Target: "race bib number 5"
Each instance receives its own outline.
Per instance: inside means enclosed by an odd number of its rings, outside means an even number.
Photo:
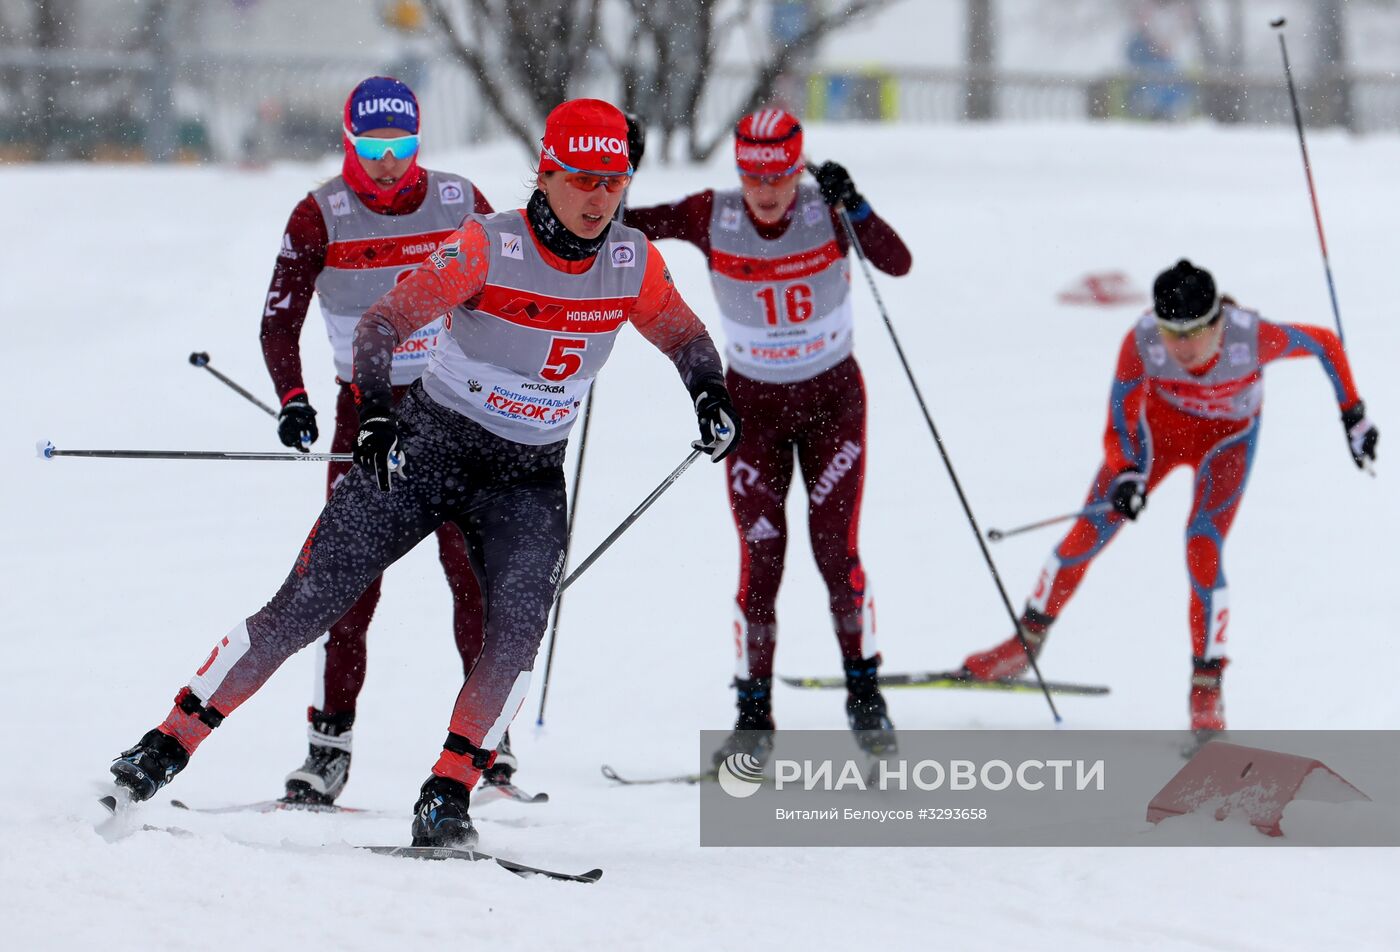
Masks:
[[[543,367],[540,371],[540,377],[553,382],[566,380],[576,374],[582,367],[582,352],[587,348],[587,340],[582,338],[569,338],[557,337],[552,339],[550,349]]]

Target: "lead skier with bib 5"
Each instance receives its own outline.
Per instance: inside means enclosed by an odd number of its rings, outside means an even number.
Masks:
[[[1322,364],[1337,400],[1349,451],[1358,468],[1376,459],[1377,430],[1356,391],[1339,336],[1325,328],[1270,322],[1217,292],[1213,275],[1184,259],[1156,277],[1153,307],[1125,337],[1119,355],[1104,438],[1105,456],[1086,500],[1086,510],[1051,554],[1019,621],[1026,644],[1036,655],[1091,564],[1124,525],[1140,515],[1152,490],[1175,468],[1188,465],[1194,472],[1194,495],[1186,530],[1186,557],[1190,586],[1189,617],[1193,661],[1189,700],[1191,727],[1201,741],[1225,729],[1222,676],[1227,664],[1226,635],[1230,614],[1223,560],[1224,543],[1238,510],[1255,453],[1263,395],[1263,367],[1274,360],[1314,356]],[[1014,677],[1029,665],[1021,641],[1015,636],[989,650],[966,658],[965,673],[983,679]]]
[[[331,452],[346,453],[353,449],[358,422],[351,389],[353,332],[364,311],[427,257],[470,214],[494,211],[479,189],[466,178],[419,166],[420,118],[418,99],[407,85],[390,77],[369,77],[352,90],[343,109],[343,172],[301,199],[287,223],[264,308],[260,337],[264,358],[281,403],[277,432],[284,445],[307,452],[319,433],[302,374],[299,339],[313,294],[318,297],[333,353],[338,390]],[[381,579],[375,579],[356,603],[318,640],[314,698],[308,713],[309,753],[303,765],[287,776],[284,800],[317,804],[333,804],[348,781],[357,699],[366,679],[366,633],[379,599]],[[450,522],[436,531],[440,559],[452,594],[454,637],[465,672],[480,654],[483,634],[481,597],[462,533]],[[395,404],[424,372],[443,325],[440,320],[421,329],[394,351],[391,376]],[[517,764],[506,736],[485,782],[508,782]],[[351,467],[334,461],[328,466],[327,497]]]
[[[846,675],[848,721],[862,748],[875,755],[893,751],[896,739],[879,686],[874,604],[857,545],[866,451],[866,403],[863,377],[852,353],[853,323],[847,255],[851,248],[835,209],[843,206],[869,259],[886,274],[903,275],[911,268],[911,255],[895,231],[869,207],[842,166],[829,161],[814,170],[815,184],[803,184],[803,130],[797,118],[782,110],[766,109],[742,118],[735,129],[735,153],[740,188],[699,192],[671,205],[628,209],[624,219],[654,240],[673,238],[689,241],[705,253],[727,336],[728,385],[747,428],[744,447],[727,462],[728,495],[740,539],[740,574],[735,613],[737,730],[715,759],[740,750],[766,761],[772,746],[771,682],[777,634],[775,603],[784,567],[787,536],[785,505],[796,458],[807,490],[809,531],[815,558],[828,592],[828,604]]]
[[[547,118],[533,196],[525,209],[470,217],[411,274],[371,307],[354,329],[353,389],[359,416],[355,463],[311,529],[285,582],[268,604],[231,629],[177,695],[167,718],[116,759],[111,771],[135,801],[148,799],[186,766],[191,753],[293,653],[312,642],[350,607],[381,572],[445,522],[456,522],[467,539],[486,607],[484,643],[451,712],[446,740],[414,807],[413,845],[470,846],[477,838],[469,816],[469,793],[496,758],[496,748],[525,698],[535,657],[562,576],[566,532],[565,443],[579,406],[625,323],[671,358],[691,396],[701,436],[697,447],[721,460],[738,444],[739,426],[712,340],[675,288],[661,256],[641,233],[612,220],[631,174],[624,115],[605,101],[582,99],[561,104]],[[424,374],[395,407],[392,390],[393,351],[446,312],[443,335]]]

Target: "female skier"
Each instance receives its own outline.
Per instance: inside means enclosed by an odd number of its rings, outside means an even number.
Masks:
[[[1230,613],[1223,563],[1223,547],[1241,501],[1255,451],[1263,396],[1263,367],[1273,360],[1312,356],[1320,361],[1333,387],[1351,454],[1358,468],[1375,459],[1378,433],[1355,389],[1347,359],[1338,336],[1325,328],[1270,322],[1218,293],[1212,274],[1183,259],[1156,277],[1153,307],[1125,337],[1119,355],[1104,438],[1105,456],[1086,500],[1085,511],[1053,551],[1019,620],[1024,642],[1016,636],[963,662],[969,676],[987,679],[1015,676],[1027,667],[1026,649],[1036,654],[1093,561],[1127,522],[1137,519],[1154,487],[1173,469],[1186,465],[1194,470],[1194,496],[1186,531],[1186,558],[1191,587],[1189,613],[1193,670],[1189,698],[1191,728],[1202,740],[1225,729],[1221,676],[1228,663],[1226,637]]]
[[[743,118],[736,127],[735,155],[741,187],[722,191],[706,190],[669,205],[628,209],[624,220],[654,240],[674,237],[694,244],[706,255],[727,338],[728,387],[747,426],[744,448],[727,465],[729,499],[740,541],[740,574],[735,613],[737,716],[736,733],[716,757],[741,750],[765,761],[772,746],[771,680],[777,633],[775,603],[784,567],[786,540],[785,503],[797,459],[807,491],[809,531],[816,561],[827,587],[829,608],[846,675],[848,721],[862,747],[873,754],[893,750],[893,729],[877,681],[874,605],[857,546],[866,446],[865,383],[852,352],[853,323],[848,264],[849,241],[836,209],[843,207],[868,258],[893,276],[908,273],[912,258],[897,233],[870,209],[843,167],[830,161],[813,170],[816,184],[803,184],[803,129],[796,118],[783,110],[766,109]]]
[[[525,209],[470,218],[409,276],[380,299],[355,326],[353,390],[360,420],[353,454],[357,467],[341,482],[309,533],[285,582],[267,605],[232,628],[180,692],[167,718],[112,764],[112,772],[135,800],[146,800],[178,773],[199,744],[288,658],[341,616],[382,571],[446,521],[456,522],[467,539],[486,607],[484,645],[452,709],[446,740],[416,803],[412,831],[414,845],[470,846],[477,838],[469,816],[469,792],[496,757],[496,748],[522,702],[564,564],[566,494],[562,469],[566,437],[593,378],[604,364],[623,325],[630,323],[673,361],[692,397],[702,439],[697,445],[719,461],[734,449],[740,432],[716,350],[702,324],[676,291],[661,257],[640,232],[612,221],[630,176],[625,117],[609,103],[585,99],[562,103],[547,118],[534,193]],[[444,335],[422,377],[395,407],[391,379],[394,348],[445,313]]]

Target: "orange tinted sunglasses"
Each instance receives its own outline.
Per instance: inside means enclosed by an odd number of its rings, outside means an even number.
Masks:
[[[626,188],[630,183],[631,175],[626,173],[601,174],[582,172],[570,172],[565,175],[565,182],[575,188],[589,193],[600,187],[604,188],[608,193],[617,193]]]
[[[742,185],[753,187],[758,187],[764,185],[772,186],[784,183],[799,173],[794,171],[789,171],[772,175],[758,175],[742,172],[738,173]]]

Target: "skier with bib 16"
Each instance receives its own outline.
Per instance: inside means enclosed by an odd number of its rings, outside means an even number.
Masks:
[[[611,220],[631,174],[625,117],[609,103],[584,99],[563,103],[547,117],[534,192],[526,208],[486,216],[472,215],[410,275],[371,307],[355,328],[353,389],[360,421],[353,455],[358,466],[343,479],[313,526],[284,584],[267,605],[233,627],[178,695],[166,719],[115,760],[111,771],[135,801],[148,799],[186,766],[191,753],[293,653],[308,644],[345,612],[382,571],[444,522],[456,522],[467,538],[486,607],[484,644],[452,708],[446,740],[414,807],[413,845],[470,846],[477,838],[469,816],[469,793],[495,759],[497,745],[521,705],[563,568],[566,522],[563,462],[566,438],[593,378],[606,361],[621,327],[629,323],[672,360],[691,395],[704,449],[717,461],[731,453],[739,438],[738,419],[724,384],[719,356],[703,326],[675,289],[661,257],[641,233]],[[395,407],[391,379],[393,350],[446,312],[443,335],[424,374]]]
[[[1112,389],[1104,441],[1105,456],[1086,501],[1086,509],[1052,553],[1019,620],[1026,646],[1037,656],[1054,624],[1092,563],[1122,527],[1139,516],[1151,492],[1169,472],[1182,465],[1194,469],[1194,497],[1186,529],[1186,556],[1190,587],[1189,623],[1193,666],[1189,695],[1190,725],[1201,741],[1225,729],[1221,678],[1228,663],[1226,635],[1230,612],[1223,563],[1223,546],[1240,504],[1256,447],[1263,396],[1263,367],[1274,360],[1313,356],[1321,362],[1336,396],[1349,450],[1358,468],[1375,459],[1378,433],[1356,391],[1339,336],[1325,328],[1270,322],[1217,292],[1213,275],[1184,259],[1156,277],[1153,307],[1123,339]],[[1026,650],[1015,636],[989,650],[969,656],[964,663],[966,674],[981,679],[1013,677],[1027,668]]]
[[[813,170],[816,184],[803,184],[803,130],[797,118],[782,110],[766,109],[740,119],[734,136],[739,189],[701,191],[673,204],[628,209],[624,220],[654,239],[673,238],[692,242],[706,255],[727,338],[728,386],[748,428],[744,446],[727,464],[728,496],[740,539],[740,576],[735,612],[737,732],[716,754],[716,761],[739,750],[766,762],[772,746],[771,682],[777,634],[775,603],[784,567],[787,536],[785,505],[796,457],[807,490],[809,531],[816,561],[827,588],[829,608],[846,675],[848,721],[862,748],[873,755],[892,752],[896,739],[879,686],[874,604],[857,545],[866,451],[865,383],[852,352],[853,323],[847,255],[851,248],[836,209],[843,206],[868,258],[885,273],[902,276],[911,268],[911,255],[895,231],[869,207],[842,166],[830,161]]]

